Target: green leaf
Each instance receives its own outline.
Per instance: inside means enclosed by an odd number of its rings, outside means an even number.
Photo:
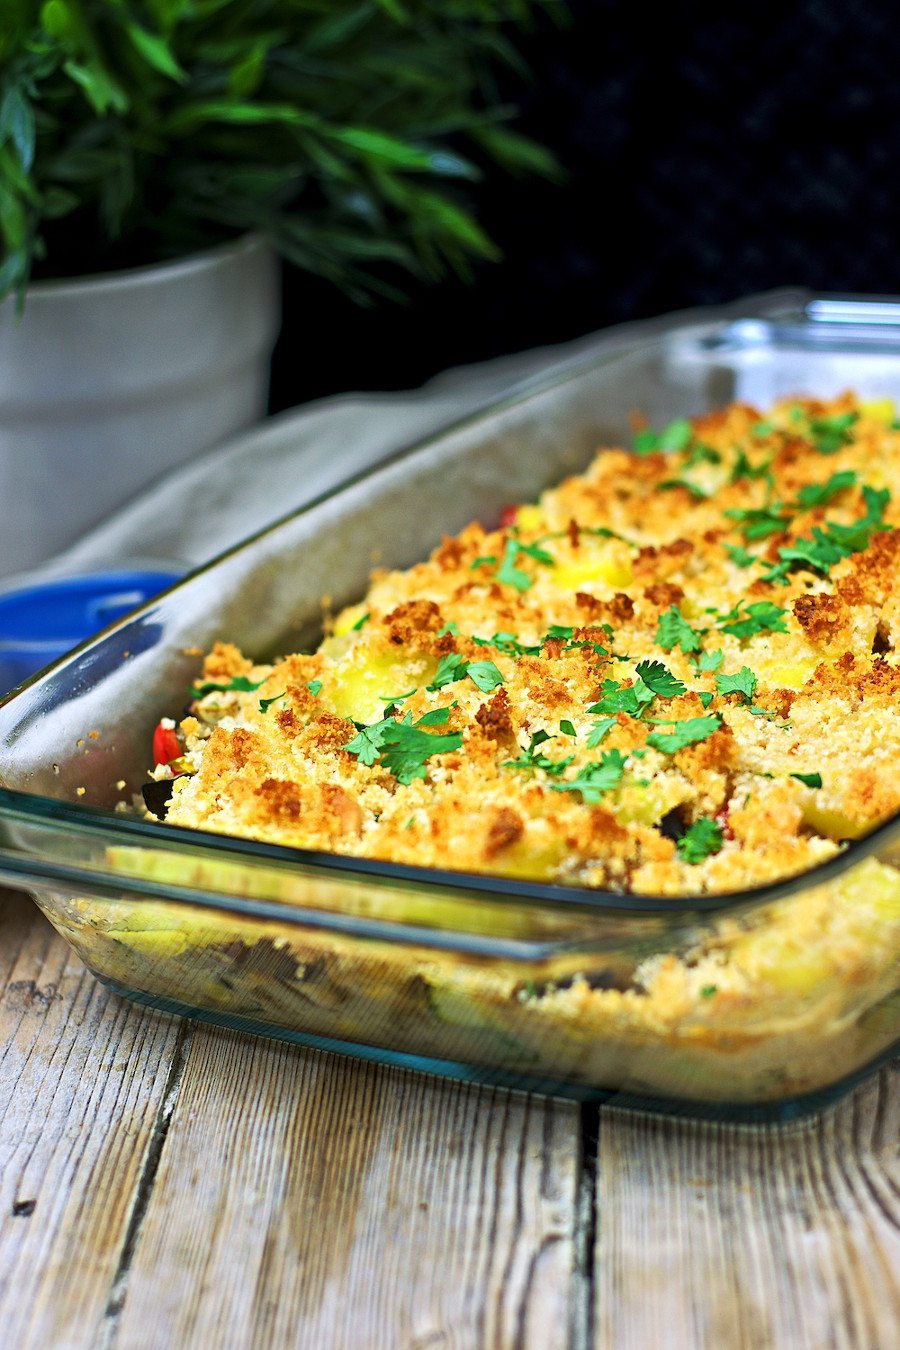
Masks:
[[[657,644],[667,652],[678,646],[687,654],[701,651],[704,630],[696,629],[689,625],[676,605],[672,605],[669,610],[660,617],[656,637]]]
[[[725,511],[726,517],[735,521],[748,542],[759,540],[784,531],[790,522],[786,507],[778,501],[767,506],[756,508],[733,508]]]
[[[859,414],[854,411],[828,417],[811,418],[809,422],[809,432],[817,451],[824,455],[833,455],[853,441],[852,428],[857,421]]]
[[[655,694],[664,698],[670,698],[677,697],[686,693],[686,685],[671,673],[661,661],[643,661],[637,665],[636,670],[646,686]]]
[[[435,734],[421,728],[446,723],[450,709],[442,708],[427,714],[413,724],[411,712],[400,722],[388,717],[378,723],[363,727],[345,748],[369,768],[378,762],[402,784],[407,785],[417,779],[423,779],[427,777],[426,763],[434,755],[458,750],[462,744],[462,733]]]
[[[285,697],[287,692],[286,689],[280,693],[268,699],[260,699],[259,704],[260,712],[265,714],[272,705]]]
[[[560,775],[573,760],[573,755],[560,760],[552,760],[539,750],[540,746],[555,738],[543,728],[531,735],[528,748],[524,750],[518,759],[504,761],[504,766],[527,771],[541,770],[553,776]]]
[[[691,425],[687,420],[678,419],[671,422],[659,433],[646,429],[637,433],[634,443],[634,451],[640,456],[658,452],[675,453],[686,449],[692,440],[693,432]]]
[[[676,848],[683,861],[689,864],[696,865],[720,851],[724,841],[724,830],[714,819],[700,816],[676,842]]]
[[[179,83],[185,83],[188,77],[175,58],[165,39],[149,32],[134,22],[129,22],[124,27],[133,46],[146,63],[158,72]]]
[[[666,733],[651,733],[646,740],[649,746],[668,755],[673,755],[684,748],[709,738],[722,724],[722,719],[717,715],[707,715],[674,723],[672,732]]]
[[[814,772],[809,774],[799,773],[793,773],[789,775],[811,789],[818,789],[822,787],[822,775]]]
[[[573,723],[568,718],[560,721],[559,727],[561,733],[575,739],[577,734]]]
[[[517,540],[511,537],[507,539],[501,564],[496,574],[497,580],[502,584],[509,585],[520,592],[527,591],[533,585],[532,580],[527,573],[520,569],[516,565],[520,552],[520,546]]]
[[[758,560],[756,556],[740,546],[734,546],[726,543],[724,547],[729,556],[737,566],[744,568],[754,565]]]
[[[722,631],[739,639],[745,640],[762,632],[780,632],[785,633],[789,631],[783,620],[787,611],[768,601],[757,602],[746,606],[745,612],[739,613],[744,602],[740,601],[731,612],[720,619],[718,626]]]
[[[467,674],[481,691],[486,693],[505,683],[504,677],[494,662],[488,660],[468,664]]]
[[[697,662],[697,668],[699,672],[715,672],[719,670],[724,660],[724,655],[723,650],[719,649],[714,651],[707,651],[701,653]]]
[[[857,480],[857,474],[853,471],[844,471],[833,474],[827,481],[822,483],[806,485],[800,488],[797,495],[797,499],[800,505],[805,508],[813,508],[827,503],[844,490],[855,485]]]
[[[698,485],[683,477],[676,477],[663,480],[657,485],[659,490],[669,490],[677,488],[685,489],[697,500],[708,500],[711,494]]]
[[[192,697],[196,699],[202,698],[212,692],[253,692],[260,688],[265,682],[265,677],[257,682],[250,681],[246,676],[237,676],[227,683],[209,682],[205,683],[192,689]]]
[[[648,705],[653,701],[654,695],[638,674],[632,686],[625,686],[614,680],[605,680],[601,687],[601,699],[587,708],[589,714],[597,713],[615,715],[621,712],[631,717],[640,718]]]
[[[315,697],[317,697],[323,686],[321,680],[316,679],[307,683],[307,690]]]
[[[465,678],[467,665],[464,657],[456,653],[448,653],[440,658],[437,670],[433,679],[427,687],[428,691],[436,691],[449,684]]]
[[[600,763],[594,762],[580,768],[573,779],[551,784],[551,790],[563,792],[579,792],[584,803],[591,804],[599,802],[604,794],[618,787],[623,776],[626,757],[618,750],[604,751]]]
[[[352,626],[351,631],[360,631],[372,616],[369,612],[365,612]]]
[[[617,717],[608,717],[599,719],[595,722],[587,738],[587,748],[592,749],[601,743],[611,728],[617,724]]]
[[[721,695],[740,694],[742,701],[748,703],[752,701],[758,682],[758,677],[749,667],[743,666],[736,674],[720,674],[716,675],[717,692]]]
[[[380,159],[402,168],[418,171],[428,171],[431,167],[430,155],[425,151],[386,133],[370,130],[366,128],[350,126],[332,130],[330,134],[333,139],[365,156]]]
[[[35,121],[34,110],[21,85],[13,84],[7,90],[0,102],[0,144],[8,140],[13,144],[23,170],[29,171],[33,163],[35,148]]]

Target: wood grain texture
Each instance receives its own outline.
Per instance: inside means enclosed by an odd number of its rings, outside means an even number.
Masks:
[[[78,1350],[98,1344],[143,1177],[165,1107],[181,1033],[176,1022],[151,1016],[106,993],[25,897],[2,891],[0,895],[0,1342],[4,1347]]]
[[[827,1347],[881,1350],[900,1344],[900,1185],[900,1072],[886,1070],[820,1118],[781,1129],[683,1123],[601,1111],[596,1198],[595,1343],[599,1350],[641,1350],[660,1345],[699,1350],[823,1350]]]
[[[154,1350],[158,1347],[353,1347],[561,1347],[571,1344],[580,1146],[578,1107],[465,1086],[222,1032],[201,1030],[194,1038],[156,1181],[136,1246],[116,1336],[116,1350]]]

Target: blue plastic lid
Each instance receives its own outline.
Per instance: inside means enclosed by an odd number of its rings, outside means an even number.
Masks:
[[[8,690],[115,620],[154,596],[177,580],[180,574],[174,572],[121,570],[63,579],[0,593],[0,692]]]

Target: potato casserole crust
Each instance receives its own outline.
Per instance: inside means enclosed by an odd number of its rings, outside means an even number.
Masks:
[[[637,437],[637,453],[603,449],[587,470],[506,514],[500,529],[472,524],[407,571],[375,572],[366,601],[340,614],[317,652],[259,665],[223,642],[208,655],[195,704],[180,726],[181,756],[154,775],[175,777],[167,822],[290,845],[415,864],[666,895],[728,891],[803,871],[900,808],[900,585],[900,437],[890,405],[861,404],[849,394],[834,402],[785,402],[764,416],[745,404]]]

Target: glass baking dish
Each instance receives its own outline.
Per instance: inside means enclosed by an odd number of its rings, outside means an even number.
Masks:
[[[787,297],[766,312],[680,324],[574,364],[517,396],[396,455],[223,555],[36,677],[0,704],[0,877],[26,889],[99,979],[127,997],[162,1009],[319,1047],[474,1080],[646,1108],[752,1120],[785,1119],[831,1102],[896,1048],[900,1007],[900,817],[804,875],[739,893],[674,900],[415,868],[255,843],[152,823],[116,807],[144,782],[152,727],[179,707],[212,640],[226,636],[259,660],[318,640],[324,601],[336,609],[362,595],[372,565],[406,566],[473,517],[489,522],[511,501],[530,500],[545,486],[584,466],[598,444],[631,444],[631,416],[638,408],[655,426],[742,397],[762,403],[791,391],[828,396],[851,384],[866,397],[900,397],[900,329],[894,304]],[[698,967],[724,975],[698,1003],[684,1000],[684,975]]]

